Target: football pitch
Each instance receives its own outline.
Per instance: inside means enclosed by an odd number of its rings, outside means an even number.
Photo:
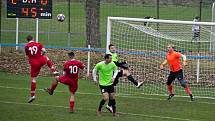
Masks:
[[[112,115],[103,108],[103,117],[96,117],[96,111],[99,102],[101,98],[100,93],[98,87],[88,80],[79,80],[79,88],[75,98],[75,113],[71,114],[69,112],[69,94],[67,86],[60,84],[59,85],[54,95],[50,96],[42,90],[45,87],[49,87],[52,79],[51,77],[39,77],[37,81],[36,101],[28,105],[27,100],[28,100],[30,83],[28,75],[20,75],[12,74],[4,72],[0,72],[0,113],[0,121],[31,121],[35,120],[42,121],[85,121],[109,121],[113,120],[120,121],[146,121],[157,120],[161,121],[186,120],[197,120],[212,121],[214,120],[215,106],[215,100],[209,99],[198,99],[194,102],[190,102],[189,98],[178,97],[174,97],[172,101],[167,101],[165,96],[158,96],[142,95],[134,97],[132,96],[126,96],[120,95],[116,97],[117,103],[117,110],[119,113],[119,117],[112,117]]]

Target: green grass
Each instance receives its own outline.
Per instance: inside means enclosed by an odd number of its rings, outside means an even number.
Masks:
[[[150,5],[138,5],[134,4],[130,5],[108,4],[102,3],[100,10],[100,27],[102,35],[102,41],[106,41],[105,37],[106,29],[106,21],[108,16],[116,16],[133,17],[142,18],[145,16],[152,16],[156,17],[156,6],[154,5],[148,6]],[[85,8],[85,3],[71,3],[71,24],[70,28],[72,33],[70,43],[71,41],[71,46],[76,47],[84,47],[86,44],[86,39],[85,32],[86,30],[85,25],[86,21]],[[68,32],[68,13],[67,2],[54,2],[53,7],[53,20],[40,20],[39,24],[39,30],[46,32]],[[160,18],[162,19],[193,20],[194,16],[198,15],[198,7],[180,6],[176,6],[172,5],[164,6],[160,5]],[[44,34],[40,34],[39,41],[47,45],[52,45],[67,46],[67,34],[49,34],[49,36]],[[6,19],[6,11],[4,5],[2,8],[2,22],[1,24],[3,29],[15,30],[15,26],[16,24],[14,19]],[[32,31],[34,34],[35,26],[35,21],[32,19],[21,19],[19,27],[20,27],[19,31]],[[15,33],[10,33],[2,32],[2,43],[10,43],[15,42]],[[211,7],[202,7],[202,21],[211,21]],[[60,13],[65,14],[66,20],[62,23],[56,21],[55,16]],[[19,39],[21,42],[25,40],[25,36],[29,33],[20,33]],[[104,42],[102,42],[102,47],[106,47],[105,46]]]
[[[0,120],[3,121],[32,121],[34,120],[51,121],[49,120],[56,121],[62,120],[67,121],[73,120],[74,121],[82,121],[86,120],[91,121],[108,121],[112,120],[121,121],[140,121],[163,120],[167,121],[180,120],[197,120],[212,121],[214,120],[215,106],[215,101],[210,99],[199,99],[195,102],[189,102],[189,98],[180,98],[176,97],[170,102],[166,101],[166,97],[156,96],[151,96],[143,95],[134,97],[132,96],[117,96],[117,108],[118,112],[121,112],[119,117],[113,117],[109,112],[103,113],[103,117],[97,117],[95,114],[98,104],[98,103],[101,98],[98,87],[86,80],[79,80],[79,87],[78,92],[75,97],[75,106],[76,112],[73,114],[68,113],[69,109],[69,97],[68,88],[60,83],[53,97],[38,89],[41,89],[50,85],[52,79],[49,77],[39,77],[37,80],[37,97],[36,101],[31,104],[26,103],[29,95],[29,91],[28,89],[30,85],[29,77],[25,75],[18,75],[0,72],[0,113],[1,111]]]

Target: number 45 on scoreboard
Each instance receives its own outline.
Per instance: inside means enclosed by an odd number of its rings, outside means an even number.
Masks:
[[[10,18],[32,18],[47,19],[51,19],[52,17],[52,0],[8,0],[7,3],[7,17]]]

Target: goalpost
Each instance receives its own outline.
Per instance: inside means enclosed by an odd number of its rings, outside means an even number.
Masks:
[[[135,18],[113,17],[108,17],[107,22],[107,42],[106,51],[108,51],[108,46],[110,43],[116,45],[119,56],[119,61],[125,61],[129,64],[129,68],[134,77],[139,80],[144,82],[143,88],[138,89],[126,79],[122,78],[117,88],[117,94],[134,95],[144,94],[155,95],[167,95],[166,82],[169,72],[167,65],[164,71],[159,69],[160,64],[164,61],[168,43],[169,44],[175,44],[176,50],[186,55],[188,60],[188,66],[184,67],[184,74],[185,78],[188,82],[195,96],[204,97],[215,98],[215,51],[210,51],[211,43],[211,34],[215,35],[214,31],[211,30],[212,27],[215,27],[215,23],[211,22],[201,22],[185,21],[169,20],[149,19]],[[174,82],[174,90],[175,94],[182,96],[186,96],[183,88],[182,88],[176,79]],[[197,25],[200,26],[200,34],[197,40],[194,36],[194,32],[192,30],[193,25]],[[159,25],[159,31],[157,28]]]
[[[211,33],[210,37],[211,41],[210,48],[211,51],[215,51],[215,37],[213,33],[212,35]],[[215,22],[215,1],[212,6],[212,15],[211,22]],[[215,31],[215,26],[212,26],[211,29],[212,32],[214,33]]]

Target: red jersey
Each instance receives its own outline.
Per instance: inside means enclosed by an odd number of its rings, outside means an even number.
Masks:
[[[182,69],[182,67],[180,61],[181,53],[173,51],[174,52],[169,53],[169,51],[166,55],[166,59],[169,65],[170,69],[170,71],[175,72],[176,72]]]
[[[25,52],[29,59],[30,60],[34,59],[38,59],[42,57],[43,57],[42,52],[42,48],[44,48],[42,44],[32,41],[30,41],[25,47]]]
[[[66,62],[65,61],[64,68],[65,76],[72,78],[74,80],[78,80],[79,73],[79,69],[82,69],[86,66],[78,60],[76,60],[72,59],[74,60],[70,60]]]

